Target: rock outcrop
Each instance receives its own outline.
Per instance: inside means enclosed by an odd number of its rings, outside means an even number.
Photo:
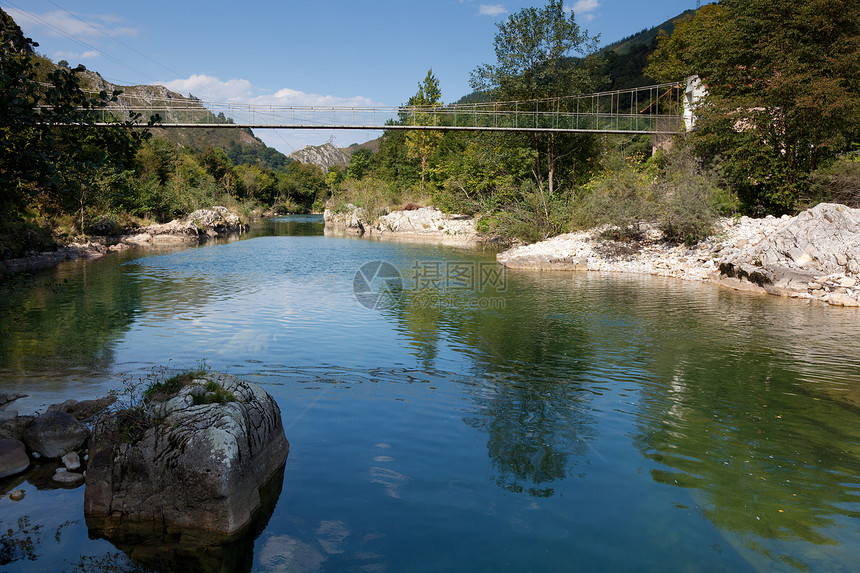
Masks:
[[[366,211],[348,203],[343,210],[337,211],[326,209],[324,216],[326,226],[358,234],[384,238],[411,238],[427,241],[470,243],[477,242],[478,238],[474,218],[469,216],[445,213],[431,206],[405,210],[393,211],[372,221]]]
[[[860,274],[860,210],[834,204],[820,204],[791,219],[783,226],[755,245],[742,249],[736,249],[721,256],[720,271],[724,275],[748,280],[765,288],[784,289],[790,292],[806,292],[810,283],[814,283],[818,278],[842,274],[846,279],[846,288],[856,286],[856,281],[851,278]]]
[[[307,146],[301,150],[290,153],[288,157],[305,164],[311,164],[318,165],[325,172],[330,168],[336,166],[345,166],[350,164],[350,155],[340,149],[335,147],[330,143],[326,143],[318,146]]]
[[[215,206],[209,209],[199,209],[181,219],[171,221],[167,223],[154,225],[145,228],[135,235],[129,235],[122,238],[123,243],[140,244],[156,242],[184,241],[188,242],[213,238],[221,234],[241,232],[247,229],[247,225],[242,222],[239,216],[231,212],[223,206]]]
[[[633,243],[620,243],[600,239],[600,229],[562,235],[542,242],[511,249],[497,255],[497,260],[508,268],[540,270],[577,270],[631,272],[718,283],[731,288],[808,299],[815,299],[839,306],[860,306],[860,210],[834,204],[821,204],[794,217],[722,219],[717,234],[691,247],[666,243],[657,229],[649,229],[644,240]]]
[[[97,421],[90,444],[85,497],[85,515],[90,529],[108,538],[121,537],[131,529],[155,531],[202,531],[207,536],[230,536],[249,524],[255,511],[261,504],[260,489],[281,471],[289,450],[277,404],[261,387],[224,374],[210,374],[181,388],[177,394],[162,402],[150,404],[145,416],[150,427],[140,430],[141,412],[120,411]],[[223,403],[210,403],[212,396],[230,397]]]

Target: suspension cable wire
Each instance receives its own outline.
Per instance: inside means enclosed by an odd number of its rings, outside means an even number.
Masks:
[[[55,6],[60,10],[84,24],[90,28],[111,40],[119,44],[154,63],[175,75],[181,77],[183,74],[141,52],[117,38],[96,27],[82,19],[75,14],[61,7],[52,0],[46,0],[51,4]]]
[[[6,4],[18,10],[42,25],[65,37],[82,46],[98,53],[107,59],[154,82],[159,80],[142,71],[118,59],[96,47],[70,34],[61,28],[52,24],[33,13],[20,7],[13,2],[6,0]]]

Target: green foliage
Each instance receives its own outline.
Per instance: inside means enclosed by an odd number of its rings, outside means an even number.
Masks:
[[[496,98],[503,101],[524,100],[562,95],[568,95],[593,86],[592,70],[590,66],[596,64],[595,58],[586,58],[575,65],[566,65],[565,57],[573,53],[592,54],[596,51],[598,38],[592,38],[576,23],[573,11],[567,13],[561,0],[550,0],[544,8],[529,7],[509,16],[505,22],[497,24],[498,30],[494,40],[494,47],[497,63],[480,65],[472,74],[471,83],[476,90],[493,93]]]
[[[177,394],[179,390],[193,381],[193,380],[205,377],[209,371],[209,367],[205,363],[205,361],[201,361],[197,368],[185,370],[165,378],[158,376],[153,380],[149,381],[142,393],[143,399],[153,401],[163,401]]]
[[[413,125],[427,126],[434,125],[436,117],[433,113],[434,108],[442,106],[441,93],[438,81],[430,68],[423,82],[419,86],[418,92],[408,100],[407,106],[411,106],[408,122]],[[430,161],[442,136],[442,132],[430,130],[407,131],[406,139],[407,156],[412,159],[417,159],[419,163],[421,179],[424,183]]]
[[[373,154],[371,150],[363,148],[360,148],[355,151],[350,158],[350,162],[346,170],[346,177],[353,179],[361,179],[367,175],[369,171]]]
[[[368,219],[374,220],[383,215],[387,214],[393,205],[400,203],[401,199],[400,190],[376,178],[367,177],[361,180],[351,179],[345,180],[338,191],[334,194],[329,204],[329,208],[337,212],[343,210],[348,203],[365,210]]]
[[[676,79],[696,73],[708,88],[708,95],[698,109],[700,131],[692,138],[696,152],[713,164],[721,163],[724,175],[738,191],[748,211],[756,213],[790,211],[805,191],[810,174],[860,136],[860,4],[853,0],[723,0],[717,5],[704,6],[693,17],[678,25],[672,37],[663,37],[646,73],[660,79]]]
[[[655,182],[660,209],[658,223],[665,239],[670,241],[694,244],[704,239],[714,232],[715,224],[719,217],[734,212],[739,206],[736,198],[718,184],[718,178],[715,174],[702,170],[698,163],[688,150],[682,149],[668,152],[668,158],[659,178]]]
[[[201,396],[194,396],[194,405],[207,404],[224,404],[237,401],[235,395],[231,392],[225,389],[215,381],[209,380],[204,387],[206,393]]]
[[[527,242],[540,241],[567,231],[571,225],[573,212],[572,205],[572,197],[568,194],[549,194],[543,189],[529,182],[520,190],[516,199],[487,219],[484,227],[489,233],[506,238],[514,238]]]
[[[573,217],[577,227],[606,226],[605,235],[616,240],[639,240],[648,226],[657,225],[666,240],[694,244],[710,235],[719,216],[729,214],[738,207],[736,198],[720,186],[718,177],[713,173],[703,170],[688,149],[681,147],[652,158],[645,162],[635,158],[622,161],[618,158],[610,159],[607,172],[599,175],[582,188],[582,196],[576,207]]]
[[[840,203],[853,208],[860,208],[860,154],[852,153],[839,158],[830,165],[813,173],[811,177],[809,193],[803,199],[803,203],[810,206],[822,202],[831,202]]]
[[[565,96],[593,91],[603,81],[599,75],[602,64],[602,57],[596,53],[598,38],[589,36],[575,21],[574,12],[567,13],[561,0],[550,0],[544,8],[529,7],[509,16],[506,21],[497,25],[499,30],[494,39],[494,47],[497,63],[480,65],[471,75],[471,84],[476,90],[486,92],[498,101],[518,101]],[[590,154],[594,147],[594,137],[553,133],[515,136],[510,138],[512,144],[524,146],[537,150],[532,171],[535,182],[539,187],[546,186],[548,195],[552,196],[560,184],[570,185],[584,172],[581,151]],[[586,57],[572,59],[571,54],[581,54]]]
[[[643,231],[642,223],[652,223],[660,212],[652,182],[654,177],[653,170],[642,168],[641,164],[623,166],[598,175],[583,188],[584,196],[577,222],[583,227],[607,226],[607,235],[615,239],[640,239]]]
[[[37,253],[54,250],[56,246],[54,239],[50,230],[39,224],[36,221],[13,217],[3,217],[0,221],[0,260],[14,259]]]

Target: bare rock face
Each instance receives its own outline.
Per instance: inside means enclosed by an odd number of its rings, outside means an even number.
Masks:
[[[326,208],[324,212],[324,220],[327,227],[331,226],[342,229],[348,232],[361,235],[371,228],[369,217],[365,209],[355,206],[349,202],[342,210],[337,211]]]
[[[327,171],[330,167],[337,166],[347,166],[350,162],[350,156],[342,150],[335,147],[329,142],[319,146],[307,146],[301,150],[292,152],[289,157],[302,163],[318,165],[323,171]]]
[[[809,283],[816,277],[836,274],[852,276],[860,274],[860,209],[852,209],[843,205],[823,203],[802,213],[757,244],[734,253],[720,261],[720,271],[724,275],[748,280],[769,289],[805,292]]]
[[[141,230],[138,234],[124,237],[124,242],[132,244],[171,241],[187,241],[203,240],[223,234],[236,233],[246,230],[247,226],[242,222],[239,216],[222,206],[215,206],[208,209],[198,209],[182,219],[173,220],[167,223],[152,225]]]
[[[145,430],[140,429],[141,414],[115,413],[96,422],[89,450],[89,463],[86,476],[85,514],[89,528],[110,539],[123,537],[130,529],[203,531],[214,536],[230,536],[251,522],[252,515],[261,504],[260,489],[283,468],[289,449],[276,402],[259,386],[223,374],[209,374],[205,379],[195,380],[165,401],[149,405]],[[221,396],[232,396],[226,403],[206,403],[212,396],[212,383],[217,384]]]

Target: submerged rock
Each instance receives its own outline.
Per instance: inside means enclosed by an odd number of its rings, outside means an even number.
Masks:
[[[77,486],[84,483],[85,479],[84,474],[69,471],[64,468],[55,473],[52,480],[65,486]]]
[[[246,527],[261,504],[260,489],[282,469],[289,450],[277,404],[261,387],[224,374],[210,374],[183,387],[178,393],[148,407],[148,411],[136,410],[115,412],[97,421],[90,444],[85,497],[85,514],[91,530],[110,539],[123,536],[130,530],[157,533],[172,530],[208,532],[203,537],[231,536]],[[213,383],[218,389],[211,404],[198,397],[201,385],[211,392]]]

